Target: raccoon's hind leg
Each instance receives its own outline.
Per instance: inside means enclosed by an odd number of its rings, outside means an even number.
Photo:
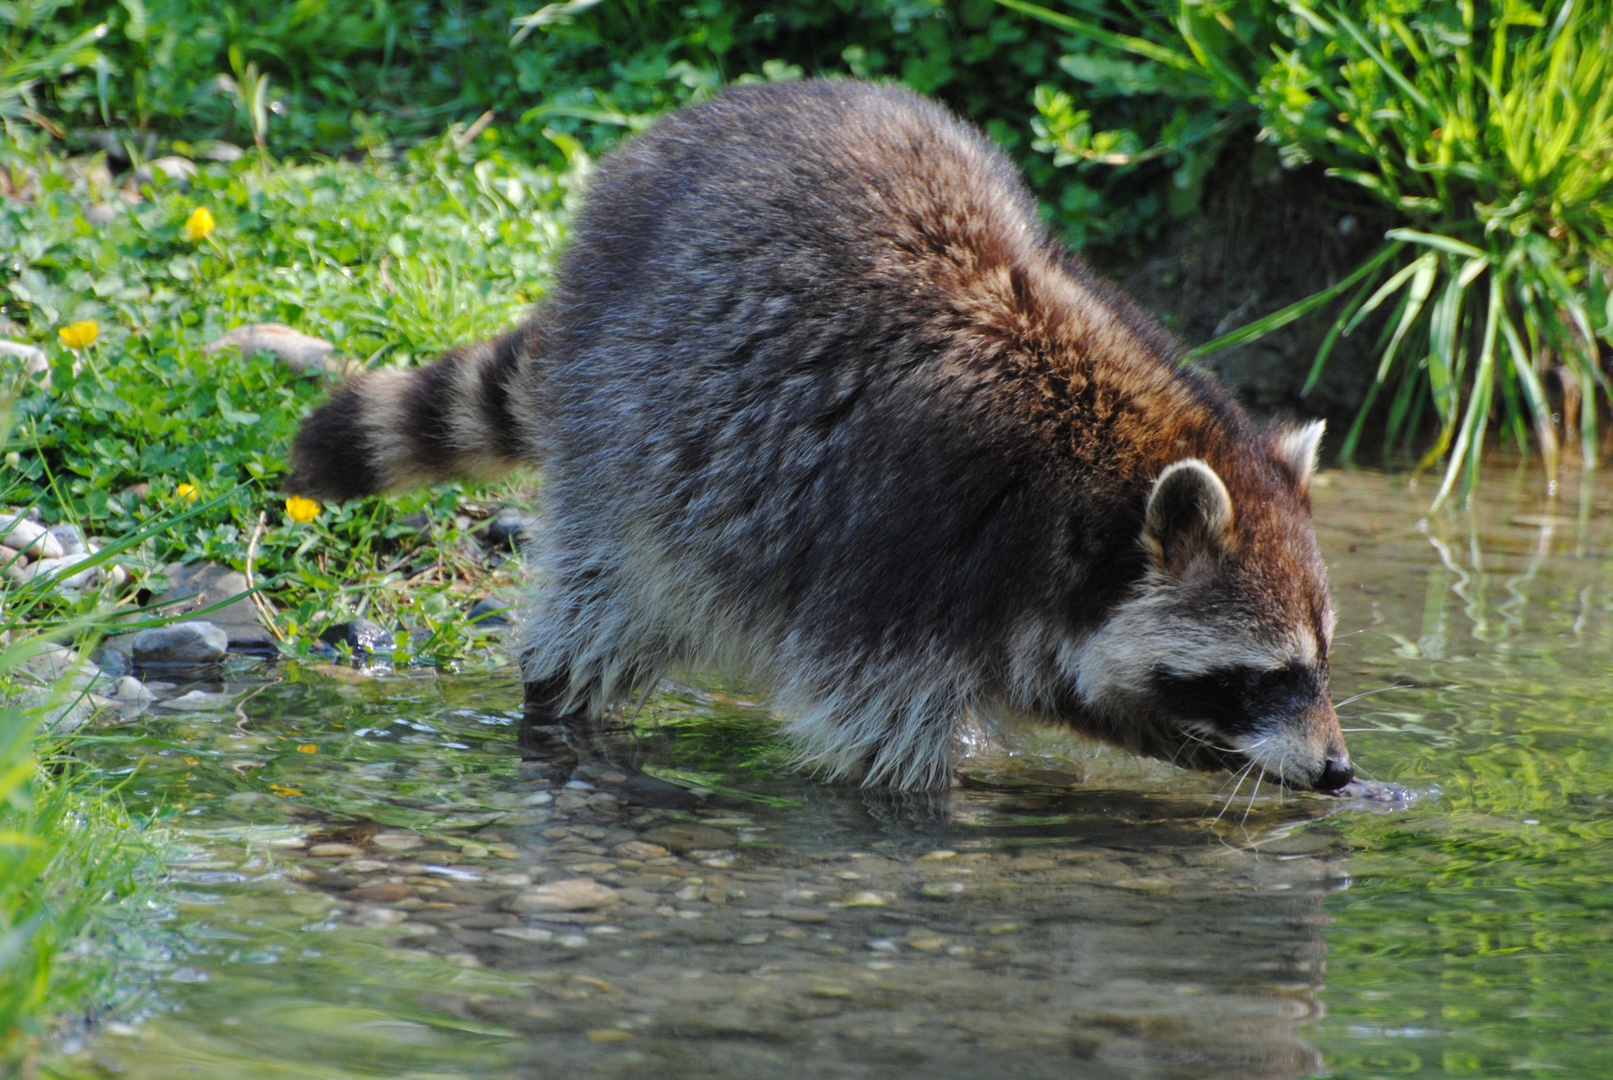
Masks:
[[[543,680],[524,684],[523,714],[518,733],[518,744],[523,761],[547,763],[557,779],[569,779],[576,769],[579,758],[569,736],[574,729],[585,729],[589,722],[585,711],[562,712],[561,707],[570,678],[563,674]]]

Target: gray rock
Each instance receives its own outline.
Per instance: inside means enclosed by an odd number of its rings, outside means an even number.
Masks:
[[[151,706],[156,700],[154,694],[138,679],[128,675],[115,678],[111,685],[111,696],[121,709],[143,710]]]
[[[0,357],[11,357],[21,362],[24,372],[30,376],[44,376],[39,380],[41,386],[48,390],[51,386],[50,367],[48,356],[43,350],[32,344],[8,339],[0,339]]]
[[[505,508],[497,513],[494,518],[483,527],[480,534],[482,540],[488,547],[508,547],[515,548],[529,538],[533,530],[531,516],[515,508]]]
[[[82,555],[90,553],[90,548],[87,538],[79,526],[65,523],[52,526],[47,530],[48,535],[55,537],[61,546],[65,556]]]
[[[132,646],[132,638],[129,638],[127,646],[120,648],[104,643],[91,654],[91,659],[109,679],[117,679],[129,675],[132,671],[132,663],[128,646]]]
[[[334,646],[345,643],[355,652],[390,652],[396,647],[392,633],[370,620],[361,618],[331,626],[321,635],[320,640]]]
[[[29,562],[26,556],[10,548],[0,544],[0,573],[7,580],[20,585],[26,583],[29,577],[27,569]]]
[[[40,689],[27,692],[15,699],[15,703],[25,710],[38,710],[38,722],[43,733],[57,736],[70,734],[85,724],[94,714],[96,707],[89,694],[82,691],[72,691],[60,692]]]
[[[208,613],[207,620],[225,631],[231,649],[253,652],[274,652],[274,640],[259,618],[256,608],[246,594],[248,588],[244,574],[217,563],[175,564],[165,566],[163,573],[171,584],[171,588],[155,601],[162,616],[171,618],[181,617],[206,607],[236,598],[224,607]]]
[[[189,190],[190,181],[198,172],[196,165],[188,159],[173,155],[169,155],[150,160],[136,170],[134,176],[136,186],[162,181],[172,182],[180,192]]]
[[[82,689],[93,685],[104,686],[112,681],[95,663],[81,659],[76,651],[63,647],[53,645],[24,661],[22,666],[35,681],[53,686],[60,685],[74,689]]]
[[[510,601],[498,596],[489,596],[477,601],[468,614],[468,621],[475,623],[480,623],[486,626],[505,626],[510,624],[512,611],[514,604]]]
[[[228,163],[239,160],[245,155],[245,151],[240,147],[234,144],[219,140],[198,144],[202,151],[202,155],[209,160]]]
[[[304,334],[287,325],[276,323],[263,323],[237,327],[207,345],[204,350],[210,354],[232,347],[239,348],[243,358],[250,358],[260,352],[268,352],[294,371],[301,374],[318,373],[325,370],[340,371],[343,365],[330,358],[335,346],[330,342]]]
[[[226,655],[229,642],[226,632],[211,622],[197,620],[146,630],[136,637],[133,649],[133,659],[137,666],[160,665],[202,665],[216,663]]]
[[[432,524],[431,515],[426,511],[418,511],[403,516],[398,519],[398,524],[413,533],[423,538],[429,536]]]

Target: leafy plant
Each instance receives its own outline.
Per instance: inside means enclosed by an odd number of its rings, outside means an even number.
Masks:
[[[17,138],[16,124],[25,122],[51,130],[55,125],[38,111],[35,91],[38,83],[59,78],[81,68],[93,68],[102,72],[104,59],[94,46],[106,35],[108,28],[105,23],[90,26],[62,40],[54,40],[55,36],[39,32],[66,0],[17,0],[4,5],[9,31],[0,40],[0,122],[9,138]]]
[[[1544,378],[1554,369],[1563,386],[1565,429],[1573,430],[1576,403],[1584,461],[1596,461],[1596,398],[1611,389],[1601,369],[1599,339],[1613,342],[1613,309],[1607,305],[1613,254],[1613,85],[1608,68],[1613,42],[1613,6],[1602,0],[1571,0],[1540,10],[1518,0],[1482,6],[1469,0],[1423,5],[1404,15],[1388,4],[1309,7],[1291,0],[1276,23],[1281,38],[1257,90],[1266,134],[1290,161],[1314,158],[1407,218],[1411,226],[1387,234],[1382,286],[1371,275],[1337,316],[1336,328],[1346,334],[1379,305],[1397,299],[1374,389],[1393,386],[1387,440],[1412,433],[1424,401],[1439,420],[1439,433],[1418,468],[1450,455],[1436,505],[1462,476],[1471,489],[1491,412],[1522,441],[1525,422],[1532,421],[1551,472],[1556,472],[1556,443]],[[1349,455],[1362,429],[1359,419],[1345,445]]]
[[[1492,415],[1523,444],[1529,425],[1552,473],[1558,456],[1548,375],[1559,380],[1565,429],[1578,428],[1585,462],[1596,460],[1597,397],[1611,391],[1601,367],[1602,342],[1613,342],[1609,284],[1613,270],[1613,78],[1613,7],[1604,0],[1572,0],[1538,9],[1523,0],[1448,0],[1411,6],[1383,0],[1311,5],[1302,0],[1180,0],[1169,10],[1128,7],[1132,28],[1125,34],[1017,0],[999,1],[1100,44],[1138,90],[1199,103],[1199,130],[1225,136],[1243,125],[1273,147],[1290,167],[1317,161],[1405,220],[1346,281],[1193,350],[1191,358],[1251,340],[1349,293],[1314,361],[1305,390],[1314,386],[1336,341],[1391,302],[1377,377],[1342,448],[1349,461],[1381,390],[1389,391],[1385,450],[1413,444],[1424,413],[1434,414],[1439,432],[1417,463],[1420,471],[1449,455],[1436,506],[1461,482],[1470,491]],[[1175,155],[1178,187],[1185,191],[1221,143],[1206,138],[1198,151],[1163,130],[1152,147],[1134,131],[1095,131],[1066,95],[1044,88],[1038,95],[1040,146],[1059,164],[1130,166],[1151,156]],[[1060,64],[1078,77],[1105,69],[1070,53]],[[1167,25],[1178,40],[1162,45]]]
[[[1058,67],[1084,85],[1078,97],[1047,84],[1037,86],[1033,99],[1038,115],[1032,123],[1035,150],[1050,155],[1055,168],[1074,167],[1080,180],[1065,187],[1061,197],[1066,211],[1081,218],[1074,240],[1109,240],[1138,229],[1128,223],[1119,230],[1102,215],[1108,208],[1088,184],[1097,183],[1105,190],[1138,182],[1140,172],[1163,167],[1167,175],[1165,208],[1178,217],[1198,208],[1204,181],[1230,139],[1255,119],[1244,81],[1205,64],[1194,52],[1182,50],[1179,29],[1166,10],[1134,3],[1089,5],[1078,17],[1023,0],[997,0],[1003,6],[1068,33]],[[1105,129],[1095,124],[1095,109],[1124,125]],[[1094,213],[1080,216],[1074,203],[1082,194]]]

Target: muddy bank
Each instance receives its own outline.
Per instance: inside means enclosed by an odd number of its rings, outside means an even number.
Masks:
[[[1160,238],[1133,256],[1098,252],[1092,262],[1125,289],[1146,310],[1161,318],[1178,338],[1191,348],[1342,281],[1380,244],[1389,222],[1373,215],[1369,201],[1344,184],[1328,180],[1319,169],[1288,170],[1262,163],[1259,154],[1239,161],[1229,151],[1197,213],[1167,223]],[[1250,409],[1260,415],[1324,417],[1337,432],[1353,418],[1375,376],[1377,325],[1371,321],[1338,342],[1318,383],[1307,396],[1301,391],[1334,315],[1344,298],[1256,341],[1213,354],[1201,362]]]

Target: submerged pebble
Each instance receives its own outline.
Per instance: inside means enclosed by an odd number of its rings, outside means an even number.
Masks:
[[[644,841],[682,854],[697,850],[708,850],[729,848],[735,845],[735,837],[727,831],[709,826],[689,823],[677,823],[648,831],[642,835]]]
[[[417,849],[424,845],[424,839],[413,833],[391,831],[378,833],[370,841],[373,845],[395,851],[407,851]]]
[[[547,911],[573,912],[593,910],[616,904],[620,897],[615,889],[585,877],[555,882],[521,894],[512,899],[508,905],[514,912]]]
[[[356,856],[362,854],[362,849],[350,844],[330,842],[315,844],[308,849],[308,855],[318,858],[328,858]]]
[[[230,708],[234,702],[234,697],[228,694],[212,693],[199,690],[192,690],[182,695],[159,702],[158,707],[170,710],[186,712],[197,712],[220,711]]]

